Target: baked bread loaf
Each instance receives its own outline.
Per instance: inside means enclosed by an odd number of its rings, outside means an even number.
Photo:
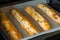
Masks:
[[[13,24],[5,14],[5,13],[0,10],[0,22],[2,26],[5,30],[10,38],[10,40],[20,40],[22,37],[22,35],[18,32]]]
[[[22,13],[19,9],[15,8],[13,8],[11,12],[12,14],[20,24],[23,30],[24,29],[29,35],[33,35],[38,33],[39,31],[37,27],[33,25],[29,19],[24,15]]]
[[[26,6],[25,9],[26,12],[36,20],[36,22],[40,25],[42,29],[46,31],[50,29],[50,25],[49,24],[44,17],[37,12],[34,8],[30,6]]]
[[[53,20],[57,23],[60,24],[60,18],[55,11],[55,10],[48,6],[44,4],[38,4],[37,7],[39,8],[47,15]]]

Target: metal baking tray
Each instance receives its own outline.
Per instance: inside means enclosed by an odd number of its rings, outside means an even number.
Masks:
[[[57,34],[60,34],[60,31],[56,31],[51,33],[41,35],[33,38],[28,40],[50,40],[53,39],[52,40],[60,38],[59,37]],[[57,36],[57,38],[55,37]],[[55,36],[55,35],[56,35],[56,36]],[[53,36],[54,36],[54,37],[53,37]],[[52,38],[51,38],[51,37],[52,37]]]
[[[60,30],[60,25],[56,24],[53,20],[48,17],[47,18],[47,14],[46,16],[43,12],[39,11],[38,7],[37,9],[37,4],[42,3],[48,4],[46,3],[49,3],[45,0],[33,0],[35,1],[31,1],[23,3],[13,5],[0,8],[1,10],[5,12],[8,17],[9,17],[16,27],[18,31],[22,33],[24,36],[21,40],[27,40],[41,35],[50,33]],[[23,13],[24,14],[28,17],[29,17],[29,19],[34,23],[32,24],[36,24],[37,27],[39,27],[39,25],[35,23],[34,18],[33,20],[25,11],[24,8],[26,6],[32,6],[43,16],[48,20],[51,26],[51,29],[47,31],[43,31],[35,35],[31,36],[28,35],[25,30],[22,29],[19,24],[16,20],[11,14],[10,11],[12,8],[16,8],[20,9]],[[59,13],[58,12],[58,14],[59,14]],[[24,33],[23,34],[23,32],[24,32]]]

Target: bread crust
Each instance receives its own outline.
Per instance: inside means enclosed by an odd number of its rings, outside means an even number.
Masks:
[[[25,9],[26,12],[35,19],[37,23],[41,26],[42,29],[46,31],[50,29],[50,25],[49,24],[43,16],[37,12],[34,8],[30,6],[26,6]]]
[[[5,30],[7,33],[10,39],[11,40],[19,40],[23,37],[22,36],[17,30],[13,24],[10,20],[5,14],[5,13],[0,10],[0,22],[2,26]]]
[[[22,13],[18,8],[13,8],[11,12],[13,16],[14,16],[21,26],[23,30],[24,29],[29,35],[33,35],[39,33],[41,31],[34,25],[33,25],[31,21],[24,15]]]
[[[58,16],[54,9],[51,8],[51,7],[44,4],[38,4],[37,7],[39,8],[47,15],[53,20],[60,25],[60,19],[59,14]]]

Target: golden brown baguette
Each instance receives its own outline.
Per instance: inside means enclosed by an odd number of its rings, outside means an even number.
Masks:
[[[12,14],[20,24],[23,30],[24,29],[29,35],[33,35],[38,33],[39,31],[37,27],[33,25],[29,19],[24,15],[22,13],[19,9],[15,8],[13,8],[11,12]]]
[[[39,8],[47,15],[53,20],[57,23],[60,24],[60,18],[55,11],[55,10],[50,7],[46,6],[48,5],[42,4],[38,4],[37,7]]]
[[[5,13],[0,10],[0,22],[2,26],[5,30],[10,38],[10,40],[20,40],[22,37],[22,35],[18,32],[13,24],[5,14]]]
[[[36,22],[40,25],[42,29],[46,31],[50,29],[50,25],[49,24],[42,15],[39,14],[33,7],[29,6],[27,6],[26,8],[25,6],[25,11],[36,20]]]

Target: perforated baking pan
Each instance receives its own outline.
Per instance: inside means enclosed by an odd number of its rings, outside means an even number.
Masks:
[[[47,4],[47,1],[45,0],[33,0],[35,1],[31,1],[23,3],[12,5],[4,7],[1,8],[1,10],[5,12],[8,17],[12,20],[16,27],[19,32],[22,32],[23,35],[25,35],[24,38],[20,39],[22,40],[26,40],[31,39],[33,38],[41,35],[50,33],[60,30],[60,25],[56,24],[53,20],[48,17],[47,18],[47,14],[46,16],[42,11],[41,13],[37,7],[37,4],[42,3]],[[29,17],[29,18],[35,25],[35,21],[25,12],[24,7],[27,6],[33,6],[38,12],[42,14],[42,16],[44,16],[49,22],[51,26],[51,29],[47,31],[43,31],[35,35],[31,36],[30,36],[21,28],[19,24],[16,20],[11,14],[10,11],[12,8],[16,8],[20,9],[23,13],[24,14],[28,17]],[[37,23],[36,26],[38,26]],[[57,13],[59,14],[58,11]],[[24,33],[23,34],[23,32],[24,32]]]

